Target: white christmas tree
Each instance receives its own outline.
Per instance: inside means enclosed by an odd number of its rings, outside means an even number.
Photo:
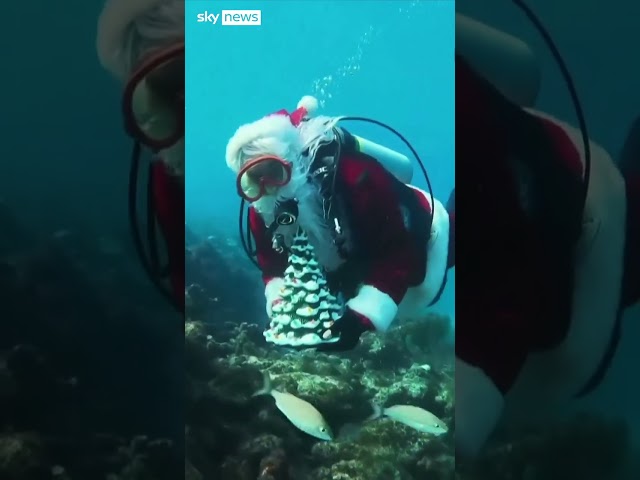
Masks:
[[[344,304],[330,292],[324,272],[316,258],[313,246],[309,243],[307,235],[300,229],[293,239],[284,280],[284,285],[279,293],[281,300],[273,305],[270,324],[264,335],[268,342],[280,345],[297,346],[306,346],[337,342],[340,337],[332,333],[331,326],[340,319],[344,311]]]

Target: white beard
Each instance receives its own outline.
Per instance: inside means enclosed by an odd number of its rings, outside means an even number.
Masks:
[[[328,271],[336,270],[344,261],[340,256],[333,240],[332,229],[334,225],[328,225],[323,212],[323,199],[318,185],[309,180],[310,163],[320,146],[333,140],[334,136],[332,129],[340,118],[314,117],[298,127],[295,144],[284,138],[272,138],[268,147],[260,145],[260,153],[268,152],[286,159],[291,162],[293,169],[290,182],[273,195],[266,195],[252,204],[268,226],[274,221],[276,203],[295,198],[298,202],[298,220],[291,229],[279,228],[285,237],[285,243],[288,247],[299,226],[305,231],[321,265]],[[308,156],[300,155],[306,148]],[[251,150],[252,156],[258,152]]]
[[[285,243],[290,246],[292,238],[298,227],[302,228],[308,236],[311,244],[314,248],[319,262],[327,271],[332,271],[338,268],[344,261],[340,256],[334,242],[331,227],[324,218],[323,201],[319,186],[308,180],[306,169],[298,169],[292,175],[292,179],[288,184],[280,189],[276,195],[266,195],[252,205],[269,226],[274,220],[274,214],[277,203],[293,198],[297,199],[298,205],[298,220],[293,229],[287,230],[282,226],[280,231],[285,231]]]

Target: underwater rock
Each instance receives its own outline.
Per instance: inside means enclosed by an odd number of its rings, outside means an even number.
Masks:
[[[185,248],[186,303],[186,316],[192,320],[218,323],[227,318],[236,318],[238,322],[265,317],[264,307],[260,304],[263,298],[263,289],[254,265],[249,261],[240,246],[230,241],[227,235],[218,235],[200,236],[187,226],[187,240]]]
[[[453,472],[453,432],[438,437],[424,434],[388,419],[365,422],[372,412],[371,401],[388,406],[393,403],[414,404],[429,410],[451,425],[453,414],[452,402],[445,400],[453,397],[453,376],[436,366],[429,368],[414,361],[406,346],[404,330],[394,329],[376,339],[383,348],[397,351],[403,360],[399,365],[390,358],[388,363],[376,356],[379,349],[372,349],[364,342],[356,350],[339,355],[321,353],[311,350],[293,351],[268,345],[259,337],[260,331],[256,325],[226,323],[223,328],[210,329],[205,325],[187,325],[188,348],[193,348],[203,365],[190,367],[188,371],[189,432],[194,445],[187,453],[189,461],[205,478],[244,479],[330,480],[335,478],[371,480],[439,478],[450,479]],[[263,372],[268,372],[276,389],[292,394],[310,403],[320,411],[338,437],[335,441],[324,442],[308,436],[292,425],[276,407],[271,397],[251,398],[260,387]],[[214,371],[203,377],[206,365],[214,365]],[[206,438],[211,434],[222,441],[211,443]],[[215,357],[205,346],[215,344]],[[217,468],[211,458],[219,459]],[[449,362],[454,359],[450,351]]]
[[[366,423],[353,439],[328,443],[319,443],[313,446],[313,455],[323,463],[331,466],[319,470],[317,478],[332,478],[323,476],[323,471],[346,478],[353,478],[368,480],[392,478],[409,479],[428,478],[445,479],[452,478],[453,470],[453,456],[451,448],[451,438],[447,436],[438,437],[422,434],[406,426],[387,419]],[[435,451],[439,451],[441,455],[449,458],[449,468],[432,468],[420,470],[420,462],[426,456]],[[423,473],[417,476],[412,475],[411,471]]]
[[[128,480],[151,478],[155,480],[172,480],[179,477],[183,474],[183,466],[179,460],[178,456],[179,454],[170,440],[166,439],[150,439],[145,436],[137,436],[131,439],[128,445],[119,449],[119,453],[127,460],[119,473],[120,478]]]
[[[240,478],[235,476],[240,471],[245,473],[247,479],[268,480],[289,480],[289,470],[285,451],[281,448],[282,442],[279,438],[273,435],[261,435],[248,441],[239,447],[239,456],[224,463],[222,467],[223,477],[231,479]]]
[[[285,450],[279,448],[272,451],[260,461],[259,470],[259,475],[256,480],[286,480],[290,479]]]
[[[367,360],[367,366],[370,368],[385,368],[395,367],[399,368],[409,366],[412,361],[409,353],[403,341],[397,337],[394,329],[389,334],[391,338],[375,333],[368,333],[362,336],[360,345],[358,347],[358,351],[364,350]]]
[[[203,477],[201,473],[197,470],[195,468],[191,463],[190,461],[186,460],[185,461],[185,465],[184,480],[203,480]]]
[[[0,211],[0,285],[6,294],[0,306],[0,479],[7,480],[123,479],[175,479],[183,475],[183,450],[179,445],[156,438],[175,434],[175,415],[158,413],[178,411],[183,393],[182,375],[176,376],[176,366],[182,371],[182,337],[175,335],[182,323],[180,317],[159,301],[138,263],[111,237],[61,230],[53,234],[36,235],[14,225],[5,231],[6,215]],[[128,438],[140,431],[149,433],[149,439],[131,450]]]
[[[48,472],[47,463],[44,446],[36,434],[10,434],[0,435],[0,478],[15,479],[32,479],[45,478]]]

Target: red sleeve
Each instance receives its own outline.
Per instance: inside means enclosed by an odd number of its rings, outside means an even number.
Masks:
[[[178,304],[184,307],[185,278],[184,274],[185,266],[185,210],[184,185],[180,179],[171,174],[164,163],[160,161],[154,161],[151,172],[153,195],[157,220],[165,241],[167,249],[169,273],[173,294]]]
[[[455,206],[464,216],[456,242],[457,254],[463,259],[456,265],[457,277],[464,279],[456,285],[457,308],[456,317],[456,355],[466,362],[482,369],[503,393],[511,388],[530,352],[553,347],[565,337],[571,317],[573,282],[573,235],[578,233],[582,218],[582,169],[579,151],[561,127],[530,113],[511,103],[456,54],[456,188],[462,193]],[[514,173],[513,158],[530,170],[524,190],[519,186],[525,181]]]
[[[495,89],[473,71],[461,57],[456,56],[456,190],[463,193],[456,200],[456,211],[467,212],[458,232],[456,247],[457,253],[462,259],[456,266],[456,277],[461,280],[456,285],[456,356],[465,362],[481,369],[503,394],[510,389],[526,360],[530,347],[528,336],[533,320],[526,307],[534,301],[529,286],[520,280],[526,277],[527,257],[522,248],[526,231],[516,192],[510,189],[512,178],[506,162],[509,157],[509,139],[499,111],[503,101]]]
[[[257,260],[261,270],[264,283],[267,284],[271,279],[284,277],[284,272],[287,266],[287,257],[285,253],[278,253],[272,247],[271,239],[269,237],[266,226],[263,220],[253,207],[249,207],[249,214],[250,228],[254,239],[256,248]]]
[[[413,279],[417,264],[424,268],[426,251],[422,255],[417,251],[419,247],[407,229],[396,184],[384,167],[370,159],[353,156],[340,159],[340,174],[345,188],[345,198],[353,224],[355,237],[358,247],[369,261],[368,270],[357,295],[347,305],[358,313],[367,317],[378,330],[386,330],[395,317],[400,302],[406,293]]]

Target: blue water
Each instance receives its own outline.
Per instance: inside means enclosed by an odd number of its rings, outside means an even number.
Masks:
[[[50,4],[42,0],[27,3],[1,2],[0,15],[4,20],[4,38],[20,39],[18,43],[5,41],[0,49],[7,62],[3,84],[7,93],[0,122],[5,154],[0,162],[0,197],[13,209],[19,209],[19,218],[27,227],[37,233],[49,233],[62,229],[76,230],[80,228],[95,229],[97,234],[114,237],[126,244],[130,242],[127,219],[127,180],[131,141],[123,132],[120,110],[120,86],[100,67],[95,50],[96,23],[103,1],[90,1],[74,4],[72,14],[48,10]],[[26,35],[19,23],[7,19],[28,18],[30,26],[39,35]]]
[[[238,127],[282,108],[293,110],[302,95],[312,94],[320,100],[322,114],[364,116],[379,120],[395,128],[409,140],[421,157],[428,171],[435,196],[445,203],[454,185],[454,4],[453,0],[433,2],[377,1],[216,2],[186,1],[186,204],[187,224],[205,234],[214,228],[237,239],[237,215],[239,199],[235,191],[235,177],[226,167],[224,158],[226,143]],[[261,26],[223,26],[219,24],[197,22],[197,15],[202,12],[219,13],[221,9],[262,9]],[[412,156],[404,144],[380,127],[364,124],[349,124],[353,132]],[[434,310],[454,317],[454,276],[451,271],[447,288]],[[415,186],[426,188],[426,183],[416,164],[414,178]]]

